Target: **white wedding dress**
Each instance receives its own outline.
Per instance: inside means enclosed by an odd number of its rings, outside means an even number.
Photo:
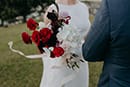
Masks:
[[[67,66],[63,64],[64,58],[60,57],[61,58],[52,58],[45,56],[44,55],[42,59],[43,63],[43,75],[41,79],[40,87],[88,87],[89,77],[88,62],[80,63],[80,68],[78,69],[73,70],[68,68]],[[81,35],[83,40],[90,26],[89,17],[88,9],[86,5],[80,2],[76,3],[78,4],[67,6],[69,5],[58,4],[59,8],[59,13],[66,12],[71,16],[70,24],[77,27],[79,32]],[[82,56],[81,47],[82,45],[81,43],[79,48],[78,46],[77,49],[75,49],[78,55]],[[53,7],[54,7],[55,10],[55,6],[50,6]],[[80,58],[84,59],[82,57]]]

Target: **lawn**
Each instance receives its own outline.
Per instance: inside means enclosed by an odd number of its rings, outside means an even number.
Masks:
[[[24,24],[19,24],[14,26],[12,25],[7,28],[5,28],[1,27],[0,30],[0,87],[39,87],[39,85],[42,73],[42,63],[41,59],[36,59],[30,60],[32,59],[27,59],[17,54],[10,51],[7,43],[12,40],[13,42],[14,40],[14,48],[22,51],[26,54],[33,54],[38,53],[38,52],[37,48],[33,45],[27,45],[22,42],[21,37],[21,32],[26,31],[30,33],[26,28],[26,25]],[[89,87],[96,87],[99,77],[101,71],[102,63],[89,63],[90,78],[90,82]]]

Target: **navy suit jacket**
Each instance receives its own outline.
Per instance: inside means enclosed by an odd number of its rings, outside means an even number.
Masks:
[[[98,87],[130,87],[130,0],[102,0],[101,6],[96,15],[92,26],[85,40],[85,42],[82,47],[83,55],[84,59],[87,61],[92,61],[90,62],[99,61],[104,61],[103,69],[99,82]]]

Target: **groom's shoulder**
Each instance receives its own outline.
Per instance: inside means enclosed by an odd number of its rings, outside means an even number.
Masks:
[[[130,13],[129,8],[130,10],[130,0],[105,0],[107,4],[108,9],[107,7],[108,10],[109,8],[110,15],[113,16],[119,17],[122,16],[129,15]]]
[[[103,1],[107,1],[106,2],[109,7],[109,8],[113,8],[114,9],[113,7],[118,8],[118,9],[123,8],[127,9],[126,6],[130,6],[130,0],[105,0]]]

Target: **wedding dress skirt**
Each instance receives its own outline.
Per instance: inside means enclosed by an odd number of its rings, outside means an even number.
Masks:
[[[65,59],[61,57],[59,58],[53,58],[55,59],[45,56],[44,55],[42,59],[44,63],[43,67],[44,65],[43,70],[43,74],[41,82],[40,87],[88,87],[88,76],[89,78],[88,71],[88,66],[87,62],[82,63],[82,61],[79,66],[80,66],[79,70],[78,68],[74,70],[69,68],[63,64],[63,59]]]

